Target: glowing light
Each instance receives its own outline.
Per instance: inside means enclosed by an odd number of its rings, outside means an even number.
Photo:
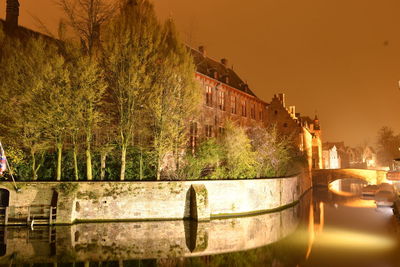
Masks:
[[[336,180],[332,182],[329,185],[329,189],[332,191],[338,192],[342,191],[340,189],[340,180]]]
[[[350,207],[367,208],[376,208],[376,205],[374,201],[372,200],[371,200],[356,199],[352,200],[342,204],[344,206]]]
[[[313,213],[314,207],[312,203],[311,204],[309,214],[308,233],[308,243],[306,255],[306,259],[308,259],[311,253],[312,248],[314,243],[315,238],[314,219],[314,211]]]
[[[395,240],[391,239],[388,237],[359,232],[352,231],[348,230],[331,228],[325,228],[324,232],[318,235],[319,236],[315,240],[314,246],[334,248],[339,248],[346,249],[351,248],[352,250],[356,249],[365,250],[365,249],[382,250],[393,248],[396,244]]]

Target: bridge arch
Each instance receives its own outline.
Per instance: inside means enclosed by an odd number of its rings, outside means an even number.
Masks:
[[[365,181],[369,184],[379,184],[385,182],[387,182],[386,177],[386,171],[378,170],[356,169],[321,169],[319,170],[313,170],[312,175],[313,186],[328,186],[332,182],[339,179],[349,178],[354,179],[359,179]]]

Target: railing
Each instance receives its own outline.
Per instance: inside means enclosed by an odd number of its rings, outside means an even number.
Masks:
[[[56,207],[44,205],[34,205],[30,206],[18,206],[0,207],[0,225],[6,225],[13,224],[11,225],[30,224],[33,222],[33,224],[50,224],[50,225],[54,223],[56,219],[56,211],[57,211]]]

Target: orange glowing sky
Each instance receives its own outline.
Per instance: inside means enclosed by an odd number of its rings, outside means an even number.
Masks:
[[[287,0],[261,0],[249,1],[227,0],[153,0],[158,14],[162,19],[172,16],[175,20],[183,40],[195,47],[201,44],[206,46],[208,55],[216,59],[228,58],[229,62],[260,98],[268,102],[275,93],[284,92],[287,96],[287,105],[296,105],[296,111],[313,117],[316,110],[321,120],[324,141],[344,141],[349,145],[363,144],[365,141],[374,146],[377,131],[381,126],[388,125],[400,134],[400,92],[398,85],[400,72],[400,0],[303,0],[299,1]],[[55,5],[53,0],[21,0],[20,24],[38,30],[33,15],[38,18],[54,31],[62,13]],[[0,17],[5,18],[5,0],[0,0]]]

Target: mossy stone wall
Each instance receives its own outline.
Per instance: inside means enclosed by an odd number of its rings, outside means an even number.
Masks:
[[[20,193],[13,190],[10,182],[0,182],[0,188],[6,188],[10,193],[10,206],[50,205],[55,191],[58,195],[57,210],[57,218],[56,223],[63,224],[68,224],[78,221],[104,221],[127,220],[162,220],[191,218],[191,214],[196,214],[198,220],[220,217],[242,215],[273,210],[289,205],[299,200],[300,196],[311,186],[308,176],[298,176],[268,179],[180,181],[140,182],[42,182],[16,183],[21,189]],[[191,189],[195,194],[191,200]],[[191,205],[192,201],[196,201],[195,205]]]

